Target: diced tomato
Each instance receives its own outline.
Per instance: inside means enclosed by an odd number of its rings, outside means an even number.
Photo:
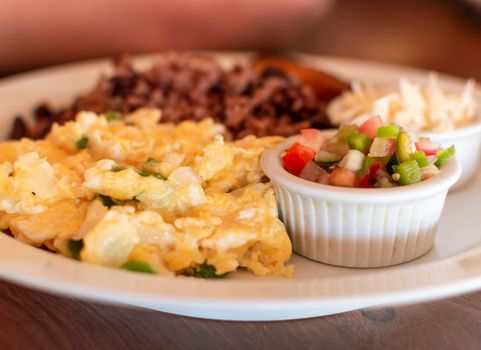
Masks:
[[[344,168],[335,167],[331,173],[330,183],[333,185],[337,186],[350,187],[358,187],[359,185],[359,177],[354,172]]]
[[[436,155],[440,147],[439,143],[427,140],[421,140],[415,143],[416,149],[425,153],[425,155]]]
[[[324,142],[325,138],[323,135],[319,130],[315,129],[304,129],[300,131],[301,135],[297,142],[303,145],[312,149],[317,152],[320,149]]]
[[[361,175],[359,187],[368,188],[368,187],[372,187],[372,180],[375,179],[376,173],[380,168],[381,166],[379,162],[378,161],[374,161],[371,165],[366,173],[362,176]]]
[[[309,147],[304,146],[298,142],[296,142],[289,148],[282,158],[284,166],[286,170],[294,175],[298,176],[303,169],[307,164],[310,161],[315,157],[316,151]]]
[[[376,135],[377,129],[381,126],[383,126],[383,123],[380,117],[376,115],[371,117],[362,124],[359,128],[359,132],[368,136],[373,139]]]

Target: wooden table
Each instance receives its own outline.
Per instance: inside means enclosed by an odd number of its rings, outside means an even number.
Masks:
[[[111,306],[59,297],[23,288],[3,281],[0,285],[0,349],[22,348],[49,349],[224,349],[381,349],[479,349],[481,342],[481,293],[431,303],[374,310],[362,310],[342,314],[310,319],[278,322],[229,322],[205,320],[176,316],[154,311],[115,306]]]
[[[363,310],[325,317],[283,322],[226,322],[203,320],[171,315],[153,311],[101,304],[55,296],[31,290],[0,281],[0,348],[73,349],[81,348],[90,349],[205,349],[264,349],[268,348],[283,349],[295,348],[302,349],[416,349],[479,349],[481,345],[481,292],[459,297],[417,305],[381,309],[373,311]],[[463,76],[472,76],[481,81],[481,24],[472,9],[454,1],[419,1],[343,0],[338,2],[330,16],[299,43],[295,49],[319,53],[367,58],[406,64],[438,70]]]

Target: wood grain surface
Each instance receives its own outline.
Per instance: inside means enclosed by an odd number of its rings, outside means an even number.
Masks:
[[[374,310],[362,310],[335,315],[301,320],[270,322],[229,322],[198,319],[178,316],[142,309],[105,305],[55,296],[27,289],[5,282],[0,282],[0,349],[202,349],[404,349],[480,349],[481,339],[481,293],[476,293],[443,301],[432,302],[424,304]]]
[[[481,292],[449,299],[416,305],[358,311],[311,319],[277,322],[225,322],[195,319],[141,309],[107,305],[55,296],[17,286],[7,282],[0,282],[0,349],[279,349],[481,349]],[[301,41],[295,49],[303,51],[372,59],[407,64],[475,78],[481,80],[481,27],[479,14],[459,1],[339,0],[329,17]]]

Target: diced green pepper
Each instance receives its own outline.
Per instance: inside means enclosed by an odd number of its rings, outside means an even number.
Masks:
[[[79,150],[87,148],[88,144],[88,137],[84,136],[81,137],[81,138],[77,140],[76,144],[75,144],[77,149]]]
[[[134,261],[130,261],[126,263],[122,266],[122,267],[127,270],[132,271],[146,273],[150,273],[155,274],[156,270],[150,265],[146,263],[142,262]]]
[[[438,167],[440,167],[444,164],[445,164],[447,160],[451,157],[455,155],[455,149],[454,145],[451,145],[451,146],[441,151],[440,151],[434,164]]]
[[[317,153],[315,157],[315,162],[318,163],[324,164],[328,163],[332,163],[340,161],[342,158],[342,156],[336,153],[327,151],[328,150],[320,149]]]
[[[80,252],[84,245],[84,243],[82,239],[78,240],[69,239],[67,242],[67,247],[73,259],[80,260]]]
[[[421,173],[418,164],[415,160],[410,160],[402,163],[398,165],[393,167],[399,175],[399,185],[407,185],[419,182],[421,181]]]
[[[340,155],[342,158],[349,150],[349,145],[344,141],[339,141],[333,142],[334,138],[328,142],[327,143],[323,149],[326,151]]]
[[[382,126],[377,129],[376,132],[376,136],[379,137],[393,138],[397,138],[400,131],[400,127],[396,125],[385,125],[387,126]]]
[[[114,111],[110,111],[105,114],[105,117],[107,121],[112,121],[121,120],[122,118],[122,117],[121,113]]]
[[[364,153],[368,151],[372,143],[372,140],[367,135],[359,133],[360,132],[355,131],[347,137],[347,142],[350,148],[350,149],[354,149],[360,151]]]
[[[414,159],[418,164],[420,168],[428,166],[430,164],[424,152],[420,151],[415,151],[412,155],[412,159]]]
[[[371,166],[375,160],[374,158],[367,156],[366,156],[363,161],[363,164],[361,169],[359,173],[359,174],[363,175],[368,173],[370,169]]]
[[[398,163],[402,163],[411,160],[412,146],[411,140],[408,134],[404,132],[400,132],[397,139],[396,147],[395,152]]]

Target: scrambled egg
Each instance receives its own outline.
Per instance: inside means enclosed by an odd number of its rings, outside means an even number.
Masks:
[[[35,141],[24,139],[0,144],[0,229],[9,229],[15,238],[36,246],[44,246],[59,253],[91,263],[168,275],[188,274],[193,275],[206,268],[218,276],[243,267],[257,275],[291,275],[294,267],[285,265],[291,254],[291,244],[284,227],[278,216],[274,193],[270,184],[265,183],[259,164],[260,153],[282,141],[280,137],[256,138],[252,136],[233,142],[226,142],[221,135],[225,129],[209,119],[199,122],[184,122],[176,126],[171,124],[159,124],[160,110],[141,109],[119,120],[89,112],[80,112],[75,120],[62,126],[54,125],[50,134],[43,140]]]

